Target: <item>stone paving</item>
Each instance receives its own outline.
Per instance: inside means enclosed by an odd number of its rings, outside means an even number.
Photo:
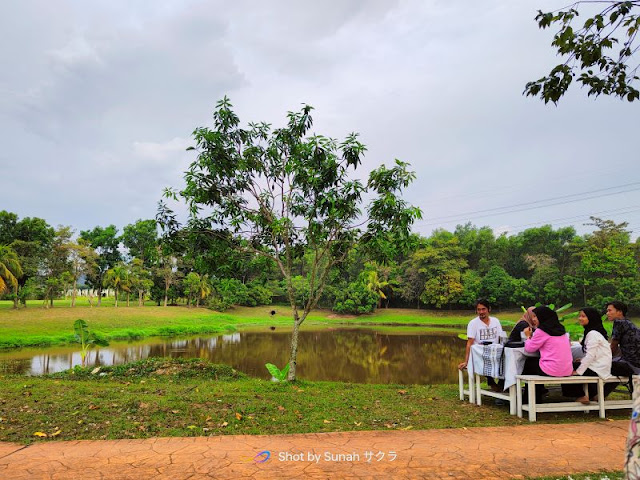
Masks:
[[[507,427],[411,431],[381,431],[255,436],[228,436],[181,438],[160,438],[139,440],[40,442],[27,446],[0,442],[0,479],[115,479],[148,479],[160,480],[225,478],[234,479],[291,479],[295,478],[338,479],[504,479],[622,469],[628,421],[603,421],[591,423],[556,425],[537,424]]]

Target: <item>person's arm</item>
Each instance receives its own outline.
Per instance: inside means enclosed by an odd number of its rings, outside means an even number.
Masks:
[[[524,347],[526,352],[531,353],[537,352],[543,346],[547,339],[546,333],[538,329],[525,341]],[[530,331],[530,326],[529,329],[525,329],[525,332]]]
[[[466,348],[465,357],[465,361],[459,364],[458,367],[461,370],[467,367],[470,355],[471,346],[475,343],[475,339],[473,338],[468,338]]]
[[[613,357],[614,356],[615,356],[619,348],[619,341],[615,339],[612,339],[610,345]]]
[[[586,351],[584,357],[580,361],[580,366],[574,370],[575,374],[579,375],[583,375],[584,373],[595,360],[596,358],[596,346],[597,340],[591,331],[586,335],[585,344],[585,349]]]
[[[510,334],[508,341],[516,342],[520,342],[522,340],[521,337],[521,332],[528,326],[527,322],[523,321],[519,321],[514,327],[511,333]]]

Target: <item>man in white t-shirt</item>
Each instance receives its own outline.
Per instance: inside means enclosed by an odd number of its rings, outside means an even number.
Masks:
[[[471,346],[475,343],[483,344],[492,343],[498,343],[501,336],[505,335],[498,318],[489,316],[492,307],[486,299],[481,299],[476,302],[476,310],[477,316],[469,322],[467,329],[467,343],[466,348],[465,361],[459,364],[458,368],[462,369],[466,368],[470,357]],[[487,382],[492,390],[500,390],[493,378],[487,378]]]

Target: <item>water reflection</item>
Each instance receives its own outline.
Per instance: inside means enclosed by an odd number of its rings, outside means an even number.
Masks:
[[[455,335],[411,334],[396,335],[361,329],[335,329],[337,330],[300,331],[298,359],[298,375],[300,379],[341,381],[363,383],[399,383],[404,384],[453,383],[457,381],[456,366],[464,354],[464,344]],[[126,344],[112,344],[109,348],[91,351],[87,358],[87,365],[92,366],[122,364],[150,357],[204,358],[212,362],[228,364],[253,377],[270,378],[263,364],[270,362],[282,367],[288,359],[291,332],[242,332],[221,336],[157,340]],[[31,374],[54,373],[81,364],[80,353],[69,347],[65,348],[15,351],[0,354],[0,372]]]

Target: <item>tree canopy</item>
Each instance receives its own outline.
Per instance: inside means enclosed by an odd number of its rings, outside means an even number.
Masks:
[[[578,82],[588,89],[587,96],[612,95],[631,102],[640,98],[640,93],[636,87],[638,79],[638,61],[636,55],[640,47],[637,35],[640,28],[640,1],[578,1],[562,9],[551,12],[538,11],[536,19],[540,28],[544,29],[554,27],[558,28],[552,42],[553,46],[564,61],[553,68],[548,75],[526,84],[524,92],[527,96],[538,96],[546,103],[550,102],[557,103],[566,92],[576,76]],[[580,25],[579,16],[581,11],[592,9],[595,4],[599,8]]]

